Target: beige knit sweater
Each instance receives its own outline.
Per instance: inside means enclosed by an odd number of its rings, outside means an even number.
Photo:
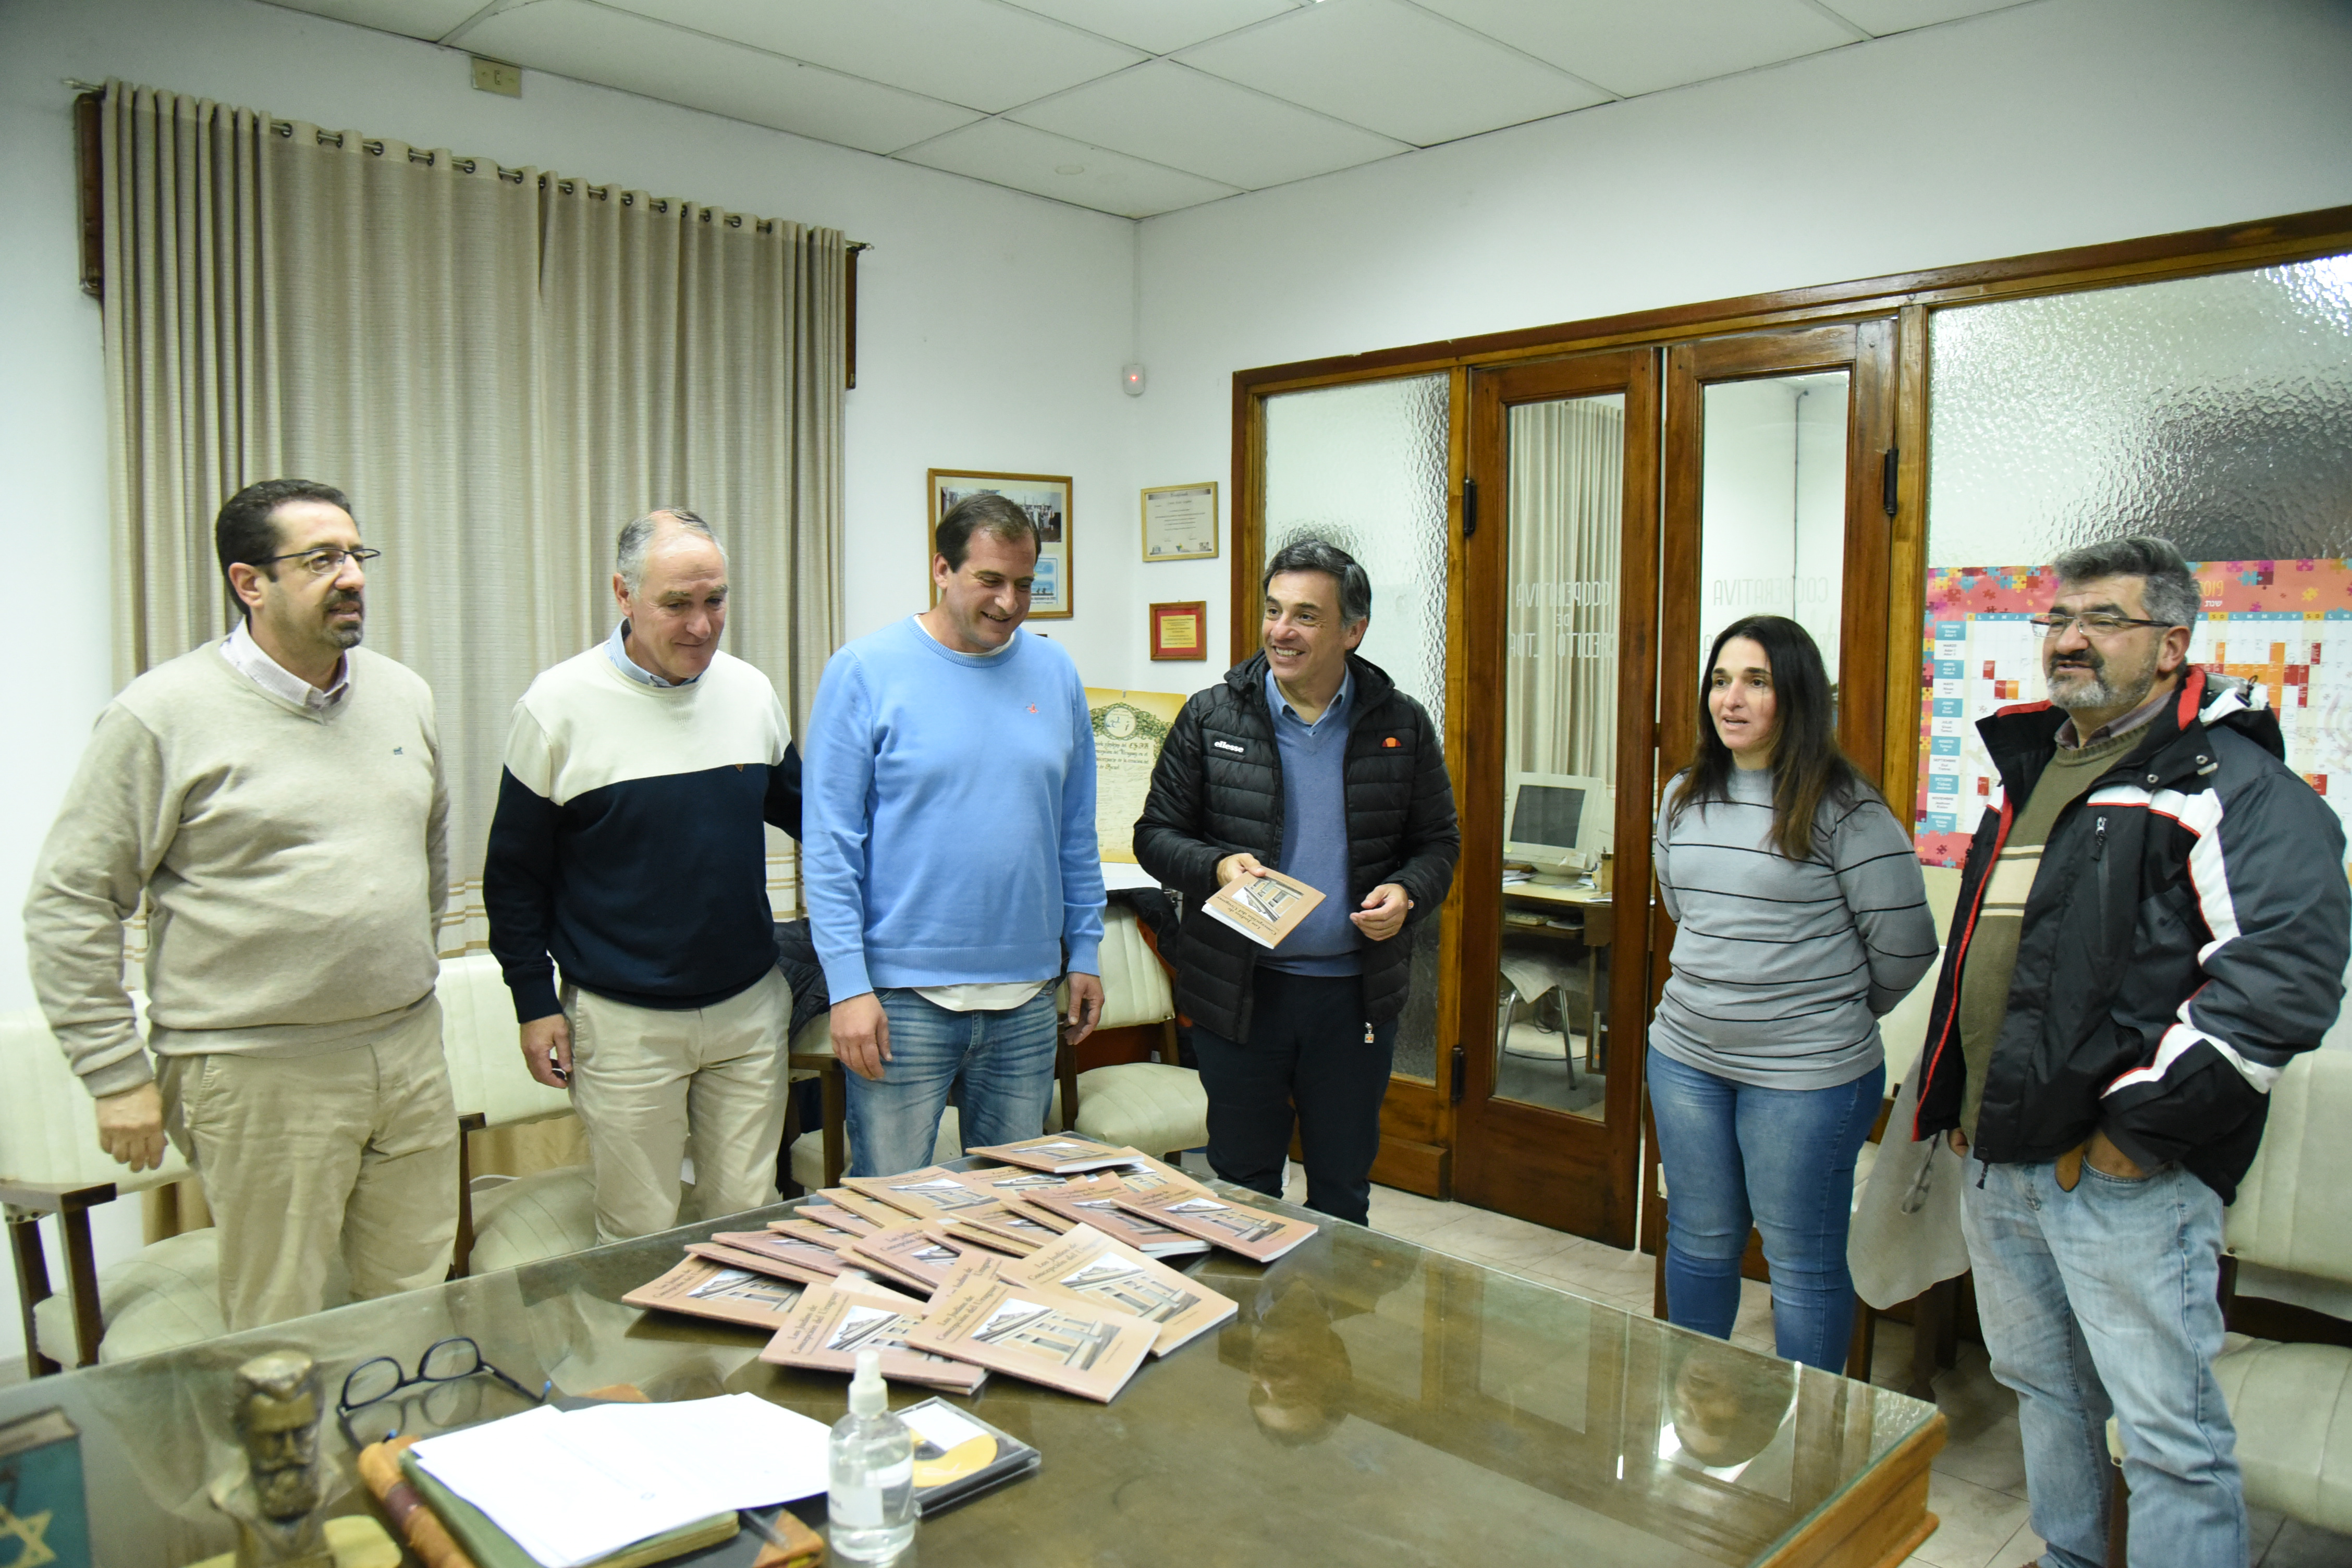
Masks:
[[[230,665],[214,641],[138,677],[104,710],[37,864],[23,919],[34,985],[50,1026],[88,1089],[103,1097],[151,1079],[123,980],[121,923],[152,898],[146,972],[151,1047],[160,1054],[308,1055],[386,1026],[429,1001],[437,973],[434,927],[446,893],[446,796],[430,688],[399,662],[355,647],[347,655],[351,686],[339,704],[314,714],[268,693]]]

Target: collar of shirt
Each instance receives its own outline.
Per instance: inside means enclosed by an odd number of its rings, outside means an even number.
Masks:
[[[2165,704],[2179,696],[2179,684],[2173,686],[2151,698],[2137,709],[2102,726],[2086,739],[2080,737],[2074,721],[2070,717],[2063,722],[2055,738],[2056,745],[2063,749],[2074,750],[2104,741],[2120,738],[2146,725],[2154,719]]]
[[[322,711],[339,703],[349,691],[351,662],[347,656],[339,660],[334,680],[324,691],[282,668],[252,637],[247,622],[242,619],[221,646],[222,656],[236,668],[270,694],[310,711]]]
[[[1018,638],[1017,627],[1016,633],[999,647],[979,655],[964,654],[961,657],[992,658],[1005,655],[1012,649]],[[933,633],[919,614],[910,617],[918,629],[936,645],[950,652],[961,652],[950,647]]]
[[[683,681],[673,681],[646,669],[635,662],[626,651],[625,639],[631,628],[631,622],[625,618],[615,627],[605,646],[610,660],[621,673],[638,683],[656,688],[668,689],[692,684],[700,678],[694,677]]]
[[[1312,724],[1304,721],[1282,693],[1273,671],[1269,668],[1265,678],[1265,697],[1272,715],[1278,721],[1286,719],[1312,735],[1346,710],[1352,695],[1353,679],[1351,669],[1345,670],[1339,689]]]

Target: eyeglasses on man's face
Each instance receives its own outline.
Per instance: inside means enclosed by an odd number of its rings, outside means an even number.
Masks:
[[[296,561],[310,576],[323,578],[340,574],[347,562],[362,565],[378,559],[383,553],[380,550],[370,548],[345,549],[331,546],[265,558],[261,564],[272,564],[283,561]]]
[[[2071,629],[2078,627],[2090,637],[2105,637],[2133,627],[2166,626],[2169,624],[2160,620],[2097,612],[2078,615],[2062,612],[2052,612],[2031,616],[2028,622],[2045,638],[2059,637]]]

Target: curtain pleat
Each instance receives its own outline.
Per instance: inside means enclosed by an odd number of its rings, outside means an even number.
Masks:
[[[731,556],[729,648],[768,672],[800,725],[839,633],[845,241],[839,235],[425,150],[114,82],[109,88],[102,141],[118,683],[226,630],[231,621],[210,538],[218,506],[244,484],[287,475],[320,479],[349,492],[364,538],[386,553],[369,571],[368,646],[413,668],[434,687],[451,795],[452,897],[441,940],[445,953],[485,945],[479,872],[510,709],[534,674],[606,635],[616,615],[608,584],[618,528],[654,506],[686,505],[708,519]],[[798,904],[789,840],[771,835],[771,889],[781,911]]]
[[[1624,414],[1611,401],[1586,399],[1517,405],[1510,413],[1510,587],[1507,673],[1510,765],[1517,770],[1615,779],[1617,642]]]

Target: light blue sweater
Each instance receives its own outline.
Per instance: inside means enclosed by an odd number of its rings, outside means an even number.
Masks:
[[[962,655],[941,647],[909,617],[842,647],[826,666],[812,712],[804,751],[803,879],[815,944],[834,1003],[878,988],[1024,981],[1074,973],[1098,973],[1104,895],[1096,831],[1096,757],[1083,682],[1062,647],[1025,631],[999,657]]]

